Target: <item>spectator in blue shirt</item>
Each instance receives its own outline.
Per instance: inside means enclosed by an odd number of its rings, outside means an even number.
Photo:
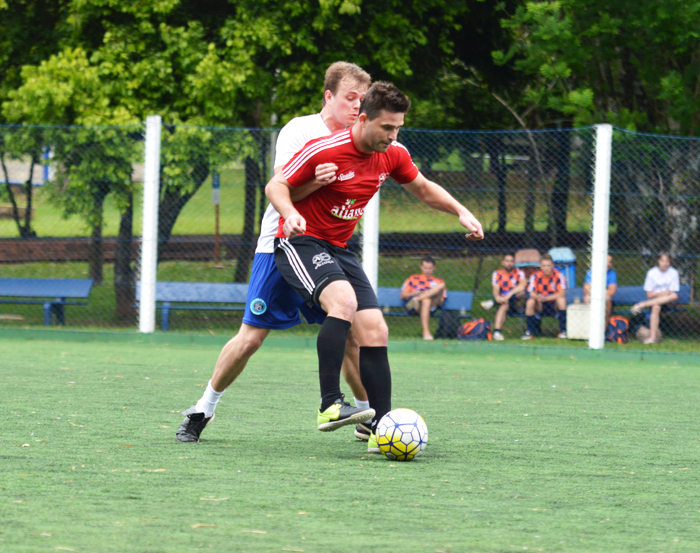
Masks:
[[[612,256],[608,254],[607,259],[606,290],[606,324],[609,320],[611,315],[613,304],[613,298],[617,290],[617,276],[616,271],[612,268],[613,260]],[[584,290],[584,304],[590,304],[590,299],[591,275],[591,270],[588,270],[585,277]]]

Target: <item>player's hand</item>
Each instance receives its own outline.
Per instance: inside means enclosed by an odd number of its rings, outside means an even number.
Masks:
[[[306,220],[299,214],[297,213],[284,220],[285,222],[283,228],[284,233],[288,238],[292,238],[298,235],[304,235],[306,228]]]
[[[459,220],[460,224],[466,228],[471,232],[466,235],[467,240],[482,240],[484,237],[484,232],[481,223],[470,213],[460,215]]]
[[[324,163],[326,164],[321,164],[316,167],[315,176],[316,180],[323,186],[324,186],[333,182],[336,180],[336,173],[338,168],[335,164],[331,163]]]

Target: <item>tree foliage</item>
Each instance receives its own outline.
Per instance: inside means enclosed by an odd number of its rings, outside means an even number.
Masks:
[[[700,2],[687,0],[660,0],[653,2],[633,2],[629,0],[551,0],[523,3],[502,24],[513,34],[511,48],[494,51],[494,60],[500,64],[508,64],[531,78],[520,99],[522,105],[534,106],[539,126],[545,126],[560,118],[576,124],[590,124],[604,121],[624,128],[695,136],[700,130],[700,29],[697,24],[700,13]]]

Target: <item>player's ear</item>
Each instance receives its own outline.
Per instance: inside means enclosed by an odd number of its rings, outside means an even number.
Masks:
[[[327,90],[324,91],[324,99],[326,104],[330,103],[333,97],[333,95],[331,91],[327,89]]]

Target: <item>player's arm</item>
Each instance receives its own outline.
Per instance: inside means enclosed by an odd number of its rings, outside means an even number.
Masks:
[[[471,212],[459,202],[440,185],[427,179],[419,172],[416,178],[412,181],[403,185],[409,192],[431,208],[457,216],[461,224],[471,232],[466,237],[470,240],[480,240],[484,238],[484,232],[481,224]]]
[[[561,298],[565,297],[566,291],[563,287],[558,289],[554,293],[550,295],[545,297],[542,301],[553,302],[560,298]]]
[[[528,286],[528,282],[526,278],[522,278],[515,287],[512,291],[512,295],[516,295],[520,294],[526,290]]]
[[[615,283],[616,284],[611,284],[607,286],[606,291],[606,298],[609,299],[613,298],[617,290],[617,284]],[[590,287],[588,293],[590,294]]]
[[[315,178],[307,183],[291,190],[291,200],[295,203],[300,201],[320,188],[335,181],[336,177],[337,166],[332,163],[321,164],[316,167]],[[274,169],[275,176],[283,170],[284,165],[280,165]]]
[[[421,291],[416,289],[412,286],[408,284],[409,280],[408,278],[404,283],[401,289],[400,295],[400,299],[404,300],[409,299],[419,294]]]
[[[493,296],[495,301],[500,304],[505,302],[506,301],[500,292],[500,286],[497,284],[492,284],[492,288]]]
[[[298,212],[294,206],[291,197],[292,187],[281,172],[275,174],[266,186],[265,191],[267,197],[274,207],[285,221],[283,229],[286,236],[290,238],[305,232],[306,224],[305,220]]]

